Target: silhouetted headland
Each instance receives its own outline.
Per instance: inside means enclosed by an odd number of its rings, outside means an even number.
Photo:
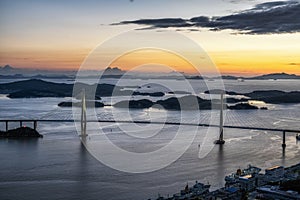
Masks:
[[[256,100],[263,101],[266,103],[276,104],[289,103],[300,103],[300,91],[295,91],[287,92],[276,90],[258,90],[253,92],[245,93],[240,93],[229,91],[224,92],[229,95],[242,95],[249,98],[250,99],[241,99],[236,101],[240,101],[239,102],[246,100]],[[212,90],[208,91],[203,92],[206,94],[219,94],[221,90]],[[233,99],[229,98],[229,101],[233,101]]]
[[[29,127],[18,127],[20,128],[13,129],[6,131],[0,131],[0,138],[41,138],[44,136],[40,134],[35,130]]]
[[[32,79],[28,80],[20,81],[10,83],[6,83],[0,84],[0,94],[8,94],[8,98],[30,98],[53,97],[71,97],[74,95],[80,99],[82,90],[86,90],[86,99],[99,99],[99,97],[103,97],[110,96],[113,94],[117,96],[131,95],[132,91],[125,90],[121,87],[109,84],[96,84],[90,85],[82,83],[75,83],[78,89],[77,91],[73,91],[74,84],[58,83],[50,82],[42,80],[36,79]]]

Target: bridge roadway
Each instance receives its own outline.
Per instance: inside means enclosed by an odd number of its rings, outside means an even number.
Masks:
[[[192,126],[213,127],[220,127],[220,125],[204,124],[189,123],[171,122],[148,121],[142,121],[136,120],[138,121],[126,120],[89,120],[86,122],[92,122],[113,123],[126,123],[147,124],[156,124],[175,125]],[[76,120],[68,119],[70,120],[62,119],[0,119],[0,122],[6,122],[4,123],[13,122],[20,122],[20,125],[22,125],[22,122],[34,122],[32,123],[41,122],[57,123],[62,122],[80,122],[80,120]],[[268,131],[281,132],[300,133],[300,130],[292,129],[269,128],[261,127],[238,126],[227,125],[223,125],[223,128],[239,129],[254,130]]]
[[[192,126],[211,127],[219,127],[220,129],[220,125],[206,124],[185,123],[175,122],[169,122],[149,121],[145,121],[119,120],[88,120],[85,122],[92,122],[113,123],[126,123],[147,124],[154,124],[171,125],[175,125],[180,126],[178,125],[188,126]],[[223,125],[223,128],[238,129],[255,130],[268,131],[281,132],[283,133],[282,138],[282,148],[285,149],[286,145],[286,134],[287,132],[294,133],[300,133],[300,130],[286,129],[269,128],[259,127],[241,126]],[[70,119],[66,120],[66,119],[61,120],[57,119],[0,119],[0,122],[5,122],[6,126],[6,131],[8,131],[8,122],[19,122],[21,128],[23,122],[33,122],[33,126],[36,131],[37,126],[37,122],[48,122],[52,123],[67,122],[81,122],[81,120],[74,120]]]

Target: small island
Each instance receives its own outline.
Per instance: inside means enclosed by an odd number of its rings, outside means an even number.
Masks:
[[[150,108],[154,103],[151,101],[147,99],[143,99],[139,100],[129,100],[129,101],[127,100],[121,101],[113,105],[115,107],[124,108],[137,109],[141,109]]]
[[[81,102],[72,102],[66,101],[68,102],[61,102],[57,105],[60,107],[73,107],[71,106],[77,107],[81,107],[82,103],[81,105]],[[104,104],[102,102],[94,101],[86,101],[86,107],[94,107],[98,108],[100,107],[104,107]]]
[[[161,97],[165,95],[165,93],[161,92],[155,92],[151,93],[145,92],[138,92],[136,91],[131,95],[135,96],[139,96],[137,95],[142,96],[148,96],[157,97]]]
[[[36,131],[36,130],[29,127],[18,127],[20,128],[13,129],[6,131],[0,131],[0,138],[18,138],[22,139],[29,138],[41,138],[44,136],[40,134]]]
[[[254,110],[258,109],[258,107],[253,105],[251,105],[248,103],[240,103],[236,104],[232,106],[228,106],[228,109],[235,110]],[[266,107],[265,109],[267,109]]]

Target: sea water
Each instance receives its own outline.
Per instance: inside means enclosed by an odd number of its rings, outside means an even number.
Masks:
[[[199,128],[198,132],[192,143],[185,153],[177,160],[166,167],[157,171],[137,174],[119,171],[106,166],[91,155],[82,144],[76,130],[74,123],[38,123],[38,131],[45,136],[41,139],[31,140],[22,140],[4,139],[0,140],[0,199],[140,199],[156,198],[158,194],[166,196],[177,192],[188,183],[192,184],[197,180],[201,182],[211,184],[211,190],[224,186],[224,177],[240,168],[246,168],[248,163],[264,169],[276,165],[282,165],[287,166],[298,163],[300,159],[300,145],[296,142],[294,133],[287,133],[286,142],[287,146],[284,152],[281,147],[282,139],[282,133],[276,132],[234,129],[225,129],[224,136],[226,142],[224,146],[216,146],[203,158],[199,158],[199,145],[205,135],[218,133],[218,129],[213,129],[208,133],[206,128]],[[173,138],[177,130],[177,126],[166,126],[156,135],[148,137],[149,130],[155,130],[160,125],[140,125],[133,129],[131,124],[123,124],[121,130],[119,125],[108,123],[100,123],[103,133],[116,145],[125,150],[139,153],[153,151],[161,148]],[[226,113],[225,123],[240,126],[246,125],[264,127],[300,129],[300,104],[282,104],[280,105],[267,105],[270,110],[233,110]],[[71,98],[50,98],[10,99],[2,95],[0,99],[0,119],[20,119],[49,117],[53,113],[72,113],[71,108],[60,108],[56,105],[62,101],[67,101]],[[288,91],[299,90],[299,81],[293,80],[281,80],[273,81],[251,80],[237,83],[233,80],[224,81],[227,91],[250,92],[254,90],[269,90],[274,89]],[[137,119],[145,119],[160,120],[162,116],[176,121],[193,119],[200,112],[192,111],[168,111],[156,109],[142,109],[140,110],[130,110],[130,117]],[[112,112],[122,117],[128,110],[114,107],[96,108],[98,118],[111,118]],[[205,83],[194,82],[195,93],[200,94],[206,90]],[[145,80],[128,80],[124,86],[137,86],[144,84]],[[180,85],[180,80],[165,80],[165,84],[177,85],[177,90],[184,90]],[[97,126],[91,123],[87,126],[91,136],[98,134]],[[208,116],[210,111],[200,111],[201,116]],[[11,123],[9,128],[17,127],[19,123]],[[113,79],[106,79],[107,83],[115,83]],[[114,97],[113,103],[123,99]],[[192,133],[187,131],[185,137],[189,137]],[[4,122],[0,127],[3,131],[5,126]],[[104,98],[106,102],[111,102],[109,98]],[[32,126],[29,122],[25,126]],[[128,131],[127,135],[122,129]]]

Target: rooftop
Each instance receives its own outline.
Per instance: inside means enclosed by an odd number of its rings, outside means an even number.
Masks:
[[[298,192],[292,191],[291,190],[287,191],[279,190],[279,188],[278,187],[270,186],[266,185],[268,186],[265,186],[257,188],[258,192],[264,192],[271,193],[281,196],[288,197],[292,199],[296,199],[300,198],[300,194]]]
[[[250,174],[248,175],[247,175],[240,177],[240,179],[244,179],[248,180],[248,179],[252,178],[252,175]]]
[[[283,166],[272,166],[274,167],[267,168],[266,171],[271,170],[278,169],[279,168],[283,168]]]

